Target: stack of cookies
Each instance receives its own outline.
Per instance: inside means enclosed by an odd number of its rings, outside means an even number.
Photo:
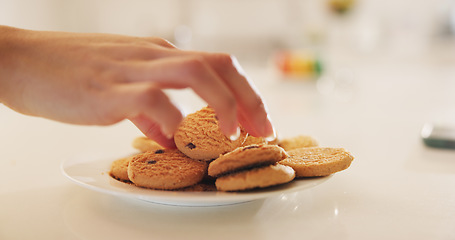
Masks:
[[[213,109],[206,107],[185,117],[174,136],[177,149],[165,149],[152,140],[142,137],[135,139],[132,146],[142,152],[130,157],[117,160],[112,163],[110,175],[118,180],[131,183],[139,187],[164,190],[201,191],[242,191],[273,186],[288,183],[297,178],[326,176],[348,168],[353,159],[352,155],[342,148],[327,148],[318,147],[318,142],[309,136],[298,136],[271,143],[259,138],[250,136],[241,128],[240,137],[235,140],[231,140],[222,133],[219,127],[217,118]]]

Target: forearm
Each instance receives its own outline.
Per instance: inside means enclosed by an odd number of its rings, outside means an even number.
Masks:
[[[21,84],[19,75],[20,71],[18,71],[21,63],[20,58],[21,46],[23,37],[20,36],[25,34],[28,31],[15,28],[4,26],[0,26],[0,102],[7,104],[13,99],[13,94],[17,93]]]

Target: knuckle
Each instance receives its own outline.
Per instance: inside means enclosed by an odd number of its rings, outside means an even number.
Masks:
[[[256,111],[260,111],[265,108],[264,103],[260,97],[259,96],[255,96],[255,97],[251,99],[250,106],[250,108],[256,110]]]
[[[148,87],[150,88],[145,89],[143,93],[139,95],[138,99],[138,103],[141,104],[142,104],[146,107],[150,108],[154,108],[160,104],[164,102],[164,95],[160,90],[153,87]]]
[[[266,108],[264,103],[260,97],[259,96],[255,96],[255,97],[249,100],[246,104],[247,104],[246,106],[248,110],[250,113],[261,117],[265,115],[266,115]]]
[[[118,116],[115,112],[116,111],[108,111],[107,110],[100,112],[100,114],[98,115],[99,119],[99,124],[105,126],[113,124],[122,120],[122,118]]]
[[[186,74],[193,77],[195,81],[197,81],[204,80],[203,76],[206,75],[207,68],[206,63],[205,63],[203,58],[197,56],[193,56],[193,57],[187,59],[182,63],[185,70]]]
[[[101,95],[98,95],[96,101],[91,101],[90,107],[92,108],[91,111],[97,125],[101,125],[103,126],[112,124],[118,122],[122,120],[122,116],[118,112],[114,106],[110,105],[103,105],[99,102],[103,102],[106,98],[105,94]],[[103,101],[98,101],[101,99]],[[97,102],[98,103],[93,103],[93,102]]]
[[[163,47],[170,48],[177,48],[174,45],[167,40],[163,38],[157,37],[151,37],[150,36],[149,41],[154,43]]]
[[[228,66],[232,66],[234,65],[233,62],[234,57],[232,55],[225,53],[214,53],[210,55],[210,59],[215,65],[220,66],[224,66],[224,67]]]
[[[221,99],[219,108],[224,112],[231,112],[231,111],[235,112],[237,104],[237,102],[236,98],[232,95],[231,96],[230,94],[225,96]]]
[[[101,68],[99,69],[94,69],[90,77],[88,77],[86,88],[90,91],[89,92],[95,93],[99,95],[105,94],[110,91],[113,86],[114,83],[120,81],[119,76],[119,74],[117,74],[116,70],[108,68]]]

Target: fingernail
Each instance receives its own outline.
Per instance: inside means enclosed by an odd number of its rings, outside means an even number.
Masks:
[[[231,141],[235,141],[235,140],[239,139],[241,131],[239,127],[237,127],[236,132],[233,134],[229,136],[229,138]]]
[[[174,134],[173,131],[169,131],[169,130],[162,127],[161,130],[162,134],[168,139],[170,140],[173,139]]]
[[[267,142],[271,142],[275,140],[276,140],[276,134],[274,130],[273,133],[270,135],[264,138]]]
[[[173,139],[174,134],[173,136],[173,134],[165,133],[164,136],[168,139],[170,140]]]
[[[264,139],[269,142],[272,141],[274,141],[276,138],[276,132],[271,122],[269,115],[268,115],[265,123],[264,130],[264,135],[265,135]]]

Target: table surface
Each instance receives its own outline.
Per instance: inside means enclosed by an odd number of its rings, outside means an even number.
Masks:
[[[127,121],[110,127],[74,126],[21,115],[0,104],[0,239],[279,239],[455,239],[455,151],[424,147],[420,137],[420,130],[425,122],[455,120],[455,66],[449,62],[431,58],[412,58],[406,59],[374,58],[362,57],[343,59],[318,81],[293,81],[281,79],[271,68],[245,67],[266,100],[272,119],[281,138],[302,134],[314,136],[322,146],[345,147],[356,157],[351,167],[318,186],[297,192],[276,195],[266,199],[232,205],[212,207],[187,207],[158,204],[96,192],[74,184],[61,173],[60,166],[63,160],[91,155],[122,156],[135,150],[131,146],[132,140],[141,134]],[[197,109],[204,103],[188,90],[168,92],[188,113]]]

